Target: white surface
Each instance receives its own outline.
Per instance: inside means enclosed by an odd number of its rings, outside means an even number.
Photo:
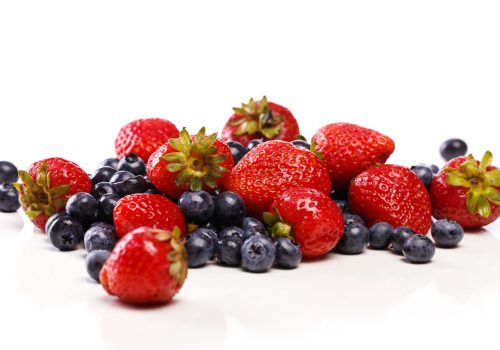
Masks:
[[[390,161],[407,165],[420,162],[439,162],[438,147],[444,138],[462,136],[478,158],[488,148],[495,154],[499,165],[498,126],[500,86],[499,5],[497,1],[194,1],[176,2],[154,1],[0,1],[0,117],[3,122],[0,157],[24,167],[42,157],[61,156],[75,161],[91,171],[100,160],[113,154],[113,138],[122,124],[139,117],[162,116],[193,131],[206,124],[209,130],[219,131],[234,105],[265,93],[271,100],[288,106],[298,119],[304,134],[309,138],[317,128],[329,122],[348,121],[374,128],[395,138],[397,148]],[[252,349],[273,346],[302,349],[318,345],[345,349],[363,346],[414,349],[434,347],[494,349],[499,345],[496,336],[500,312],[499,223],[488,227],[489,232],[467,236],[458,250],[438,250],[433,264],[421,266],[408,265],[391,253],[370,251],[359,257],[331,256],[324,261],[303,263],[298,270],[255,275],[213,266],[191,272],[185,286],[173,304],[157,309],[134,309],[115,302],[85,276],[82,251],[65,254],[55,252],[41,234],[33,233],[32,226],[16,215],[0,215],[0,259],[3,281],[0,291],[0,348],[102,349],[166,349]]]

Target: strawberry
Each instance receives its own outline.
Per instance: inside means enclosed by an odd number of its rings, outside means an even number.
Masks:
[[[500,170],[491,165],[492,157],[491,152],[487,151],[480,162],[476,161],[472,155],[465,157],[460,157],[450,160],[440,172],[434,177],[430,191],[434,217],[439,220],[444,218],[456,221],[466,229],[477,229],[493,222],[500,216]]]
[[[326,194],[330,194],[331,184],[326,165],[311,151],[298,148],[289,142],[279,141],[269,141],[257,146],[244,156],[232,171],[226,189],[240,195],[244,200],[249,214],[259,219],[264,211],[268,210],[274,199],[284,191],[294,187],[306,187],[315,189]]]
[[[122,158],[128,155],[133,154],[138,155],[143,161],[147,162],[150,156],[158,147],[167,142],[169,138],[178,136],[179,132],[176,126],[168,120],[157,118],[150,118],[148,119],[139,119],[131,122],[122,127],[118,133],[115,140],[115,148],[117,157]]]
[[[224,141],[236,141],[247,147],[250,140],[255,139],[292,141],[296,139],[300,133],[298,123],[290,111],[286,108],[278,104],[271,102],[270,103],[265,96],[259,101],[255,101],[251,98],[248,104],[242,103],[242,106],[238,108],[233,108],[234,113],[229,119],[223,129],[221,137]]]
[[[408,168],[396,165],[379,165],[371,168],[355,177],[352,181],[348,194],[349,207],[352,212],[361,215],[369,227],[378,222],[387,222],[394,227],[407,226],[418,233],[427,234],[432,222],[431,213],[431,205],[429,195],[424,185],[418,177]]]
[[[327,164],[331,179],[333,188],[337,191],[347,191],[351,180],[357,175],[378,163],[385,163],[394,150],[395,145],[392,139],[376,131],[358,126],[353,124],[341,123],[329,124],[319,129],[313,137],[312,145],[314,146],[315,150],[323,155]]]
[[[113,213],[114,222],[118,236],[122,237],[129,232],[139,227],[145,226],[155,228],[171,231],[174,227],[178,227],[183,235],[186,231],[185,219],[181,211],[177,205],[168,199],[161,195],[155,194],[148,194],[140,193],[126,196],[119,200],[116,206]]]
[[[274,238],[280,236],[295,240],[299,243],[303,256],[307,258],[313,258],[323,255],[331,250],[335,246],[342,236],[344,228],[344,223],[342,214],[335,202],[323,193],[314,189],[297,187],[286,190],[274,200],[270,212],[264,212],[264,221],[271,227],[270,231]]]
[[[232,155],[228,146],[217,138],[217,133],[205,136],[205,128],[201,128],[197,135],[190,136],[186,129],[182,130],[178,138],[171,138],[169,142],[159,147],[150,158],[147,165],[147,175],[156,188],[166,194],[171,198],[178,199],[182,193],[188,190],[194,191],[214,189],[219,187],[223,187],[234,164]]]
[[[74,194],[80,192],[90,192],[92,185],[91,181],[87,173],[75,163],[61,158],[48,158],[34,163],[28,167],[27,171],[19,171],[19,176],[22,183],[14,184],[20,195],[20,201],[24,210],[35,226],[45,232],[45,225],[49,217],[57,212],[63,211],[68,198]]]
[[[100,272],[100,280],[103,287],[110,295],[116,296],[124,302],[136,304],[155,304],[168,302],[181,288],[187,275],[187,255],[183,245],[178,238],[182,231],[176,226],[172,232],[148,227],[141,227],[127,234],[117,244]]]

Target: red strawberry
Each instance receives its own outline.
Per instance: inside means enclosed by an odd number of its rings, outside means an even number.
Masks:
[[[331,250],[341,238],[344,228],[343,216],[335,202],[326,195],[314,189],[297,187],[289,189],[285,191],[274,200],[270,212],[264,213],[264,220],[271,228],[271,232],[274,237],[281,236],[293,239],[299,243],[303,256],[307,258],[317,257],[325,254]]]
[[[253,139],[275,140],[294,141],[300,134],[298,123],[290,111],[286,108],[278,104],[272,102],[268,102],[265,96],[259,101],[255,101],[251,98],[248,104],[244,104],[239,108],[233,108],[234,112],[224,127],[222,133],[221,138],[225,141],[236,141],[247,147],[249,141]]]
[[[259,219],[264,211],[268,210],[274,199],[287,189],[295,187],[306,187],[315,189],[326,194],[330,194],[331,186],[327,169],[324,163],[311,151],[297,148],[289,142],[279,141],[268,141],[254,148],[244,156],[232,171],[226,189],[240,195],[244,200],[249,214]]]
[[[100,280],[104,288],[110,295],[114,295],[125,302],[137,304],[154,304],[168,302],[181,288],[187,275],[187,254],[179,239],[180,229],[175,227],[172,233],[158,229],[143,227],[129,233],[119,241],[100,272]]]
[[[167,143],[158,148],[155,153],[151,156],[147,165],[147,175],[155,187],[172,198],[177,199],[183,193],[188,190],[196,191],[213,189],[224,186],[234,164],[232,155],[228,146],[217,138],[217,134],[205,135],[205,128],[201,128],[197,135],[190,136],[186,129],[182,130],[178,138],[173,138]]]
[[[434,178],[430,190],[433,209],[433,214],[436,219],[441,219],[445,218],[456,221],[466,229],[476,229],[493,222],[500,216],[500,170],[491,165],[492,155],[488,150],[483,157],[480,163],[471,156],[452,159]]]
[[[120,199],[115,207],[113,215],[116,229],[118,236],[120,237],[137,228],[145,226],[155,228],[171,231],[174,227],[178,227],[183,235],[186,231],[185,221],[182,212],[177,205],[168,199],[161,195],[153,194],[140,194],[129,195]]]
[[[427,190],[419,178],[408,168],[396,165],[380,165],[371,168],[355,177],[352,182],[348,193],[349,207],[352,212],[361,215],[366,222],[370,226],[378,222],[387,222],[395,227],[406,226],[419,233],[426,234],[432,224],[431,211],[431,204]]]
[[[147,119],[138,119],[127,124],[121,128],[115,140],[115,146],[117,157],[121,158],[128,155],[133,154],[138,155],[143,161],[147,162],[150,156],[158,147],[167,142],[169,138],[178,136],[179,132],[176,126],[168,120],[157,118],[151,118]]]
[[[21,183],[15,185],[20,195],[20,201],[24,210],[35,226],[44,231],[47,220],[50,216],[57,212],[64,210],[65,204],[69,197],[78,192],[90,192],[92,185],[90,178],[85,171],[76,164],[70,161],[60,158],[48,158],[34,163],[25,171],[19,171]]]
[[[336,123],[327,125],[318,130],[313,137],[313,143],[315,150],[323,155],[327,164],[331,179],[333,188],[337,191],[347,191],[351,180],[357,175],[378,163],[385,163],[394,150],[395,145],[392,139],[376,131],[351,124],[343,123]]]

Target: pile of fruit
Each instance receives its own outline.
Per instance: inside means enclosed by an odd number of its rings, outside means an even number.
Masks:
[[[126,302],[142,304],[167,302],[180,290],[189,270],[213,263],[223,266],[240,266],[248,272],[265,272],[272,268],[293,269],[304,259],[318,258],[332,252],[343,254],[360,254],[366,249],[389,249],[404,256],[410,263],[427,263],[434,257],[435,246],[446,248],[457,247],[464,235],[464,229],[473,230],[495,221],[500,214],[500,171],[491,165],[492,155],[487,151],[480,162],[466,155],[467,145],[457,138],[443,143],[441,154],[448,162],[441,170],[435,165],[416,165],[410,168],[385,163],[396,148],[391,138],[376,131],[347,123],[328,124],[317,131],[309,144],[301,135],[297,121],[287,108],[264,99],[251,101],[234,110],[218,139],[216,134],[206,134],[205,128],[192,135],[164,119],[140,119],[123,126],[115,139],[116,158],[105,159],[90,176],[75,163],[59,158],[49,158],[35,162],[25,171],[18,171],[12,163],[0,161],[0,212],[16,212],[21,206],[36,227],[45,232],[53,246],[62,251],[74,250],[83,245],[88,253],[85,260],[88,274],[101,284],[108,293]],[[430,230],[433,240],[426,236]]]

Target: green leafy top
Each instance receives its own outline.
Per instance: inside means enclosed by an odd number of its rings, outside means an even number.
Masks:
[[[167,258],[170,261],[169,274],[175,278],[179,284],[179,286],[183,284],[187,276],[187,254],[183,244],[180,240],[181,233],[182,233],[179,227],[175,226],[171,232],[169,231],[159,229],[155,229],[155,238],[160,241],[170,242],[173,250],[168,253]]]
[[[263,219],[266,224],[270,228],[272,237],[276,238],[277,237],[284,237],[293,240],[293,232],[292,225],[286,222],[279,213],[277,209],[274,208],[274,213],[268,212],[263,212]]]

